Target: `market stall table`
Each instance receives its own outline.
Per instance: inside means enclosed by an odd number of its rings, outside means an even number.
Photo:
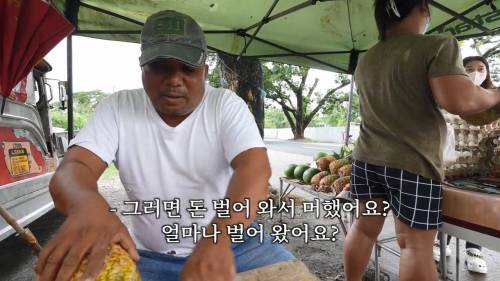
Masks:
[[[459,238],[485,247],[500,252],[500,195],[477,192],[462,189],[449,186],[444,186],[443,193],[443,225],[438,231],[456,237],[457,241],[457,247],[455,281],[460,280],[459,271],[459,267],[460,261],[459,256]],[[399,252],[383,244],[395,241],[395,237],[378,240],[375,246],[375,263],[376,281],[380,280],[380,269],[379,258],[383,250],[400,257]],[[441,260],[439,264],[441,278],[447,280],[446,258],[445,251],[446,239],[445,235],[440,235],[441,255],[440,253]]]
[[[460,263],[458,252],[459,252],[458,239],[462,239],[485,247],[492,250],[500,252],[500,195],[476,192],[445,186],[443,197],[443,225],[440,229],[441,232],[452,236],[457,237],[457,247],[456,264]],[[444,250],[446,236],[442,234],[440,238],[441,252],[440,270],[442,278],[446,276],[446,266]],[[456,275],[456,280],[459,281],[459,271],[457,266]]]

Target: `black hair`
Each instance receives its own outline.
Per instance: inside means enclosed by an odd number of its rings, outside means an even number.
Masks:
[[[481,56],[470,56],[463,59],[463,64],[464,68],[469,62],[475,61],[479,61],[483,63],[486,66],[487,74],[486,78],[480,86],[483,88],[488,89],[494,89],[495,87],[491,79],[490,73],[490,69],[488,61],[483,57]]]
[[[414,8],[424,4],[427,8],[429,10],[428,0],[375,0],[374,5],[374,13],[377,26],[379,33],[379,40],[384,41],[386,38],[386,34],[387,29],[395,24],[400,22],[410,14]]]

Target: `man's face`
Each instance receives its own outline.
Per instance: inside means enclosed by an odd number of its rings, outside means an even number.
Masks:
[[[198,105],[201,101],[204,93],[205,81],[209,66],[205,65],[195,68],[174,59],[158,59],[147,64],[142,67],[142,78],[144,89],[151,100],[153,105],[162,118],[172,118],[175,120],[181,117],[189,115]]]

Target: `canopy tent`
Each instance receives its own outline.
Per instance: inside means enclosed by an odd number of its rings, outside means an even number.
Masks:
[[[365,51],[377,42],[378,35],[373,15],[373,1],[367,0],[182,0],[54,0],[56,5],[77,27],[75,34],[97,38],[130,42],[139,42],[142,25],[146,18],[154,12],[166,9],[173,9],[190,15],[199,22],[206,34],[210,49],[240,55],[346,73],[352,73],[359,53]],[[495,34],[500,31],[500,10],[494,10],[495,0],[430,0],[432,19],[430,33],[449,33],[460,39]]]
[[[56,6],[76,27],[74,34],[96,38],[129,42],[139,42],[141,28],[146,18],[155,12],[166,9],[173,9],[191,15],[204,29],[210,49],[235,55],[305,66],[342,73],[353,73],[360,55],[377,42],[378,34],[373,15],[373,1],[367,0],[52,0]],[[500,10],[496,9],[500,0],[428,0],[431,6],[432,22],[428,33],[433,34],[446,33],[464,39],[500,33]],[[68,41],[68,77],[69,137],[72,138],[71,57],[71,35]]]

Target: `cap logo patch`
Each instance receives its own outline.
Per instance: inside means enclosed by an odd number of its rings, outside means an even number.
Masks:
[[[175,18],[164,18],[159,21],[156,22],[154,26],[154,33],[157,34],[172,34],[181,35],[181,36],[185,35],[185,27],[184,20]]]

